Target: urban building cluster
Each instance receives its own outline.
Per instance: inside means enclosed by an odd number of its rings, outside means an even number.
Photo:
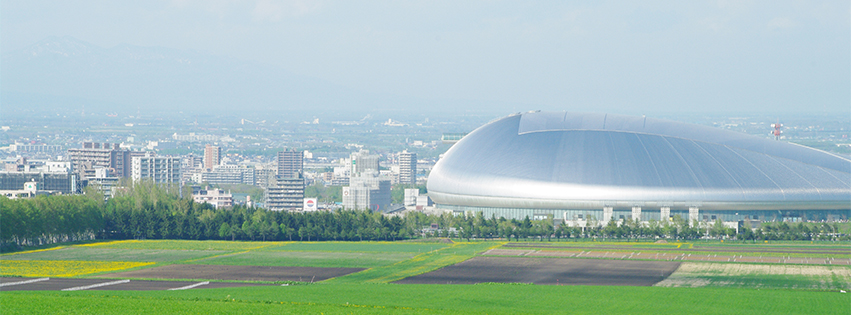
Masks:
[[[291,147],[278,152],[274,161],[258,162],[245,161],[238,155],[229,156],[223,152],[223,147],[215,144],[205,144],[203,154],[190,153],[183,155],[161,155],[152,150],[132,150],[117,143],[84,142],[78,147],[62,152],[52,148],[29,148],[37,152],[49,152],[57,158],[37,159],[18,158],[13,162],[7,160],[0,175],[0,190],[7,198],[23,198],[46,194],[74,194],[83,192],[86,188],[95,189],[110,199],[122,186],[141,181],[151,181],[158,184],[175,184],[192,186],[192,199],[200,203],[208,203],[216,207],[229,207],[236,203],[262,206],[273,211],[309,211],[339,207],[350,209],[371,209],[375,211],[388,212],[401,209],[404,205],[393,205],[391,201],[391,184],[417,185],[417,154],[406,150],[392,155],[383,167],[380,156],[361,149],[348,157],[320,165],[325,167],[305,172],[305,159],[313,159],[313,153]],[[317,198],[305,198],[305,187],[316,184],[342,187],[341,202],[320,204]],[[250,195],[236,201],[232,192],[213,187],[220,185],[240,185],[253,186],[263,190],[262,200],[251,200]],[[191,135],[190,140],[205,140],[210,137]]]
[[[833,221],[851,218],[849,207],[849,145],[847,125],[816,117],[790,123],[751,117],[715,119],[698,125],[641,117],[600,114],[528,112],[493,120],[489,117],[465,117],[456,121],[405,123],[385,118],[376,124],[369,115],[360,120],[320,123],[318,118],[288,122],[239,120],[238,125],[218,116],[207,122],[146,119],[129,116],[108,126],[101,117],[90,119],[86,128],[77,120],[57,120],[69,124],[55,130],[30,121],[0,129],[12,144],[0,148],[0,193],[9,198],[24,198],[48,194],[74,194],[95,191],[111,198],[136,181],[192,187],[180,192],[192,194],[192,200],[226,208],[238,204],[254,205],[277,211],[309,211],[340,208],[395,213],[402,209],[453,213],[459,215],[481,212],[487,217],[542,220],[577,227],[605,224],[610,221],[669,221],[675,217],[706,223],[720,220],[735,227],[745,221]],[[810,148],[788,143],[794,139]],[[201,130],[212,134],[189,132]]]

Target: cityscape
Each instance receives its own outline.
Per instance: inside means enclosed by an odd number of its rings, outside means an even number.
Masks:
[[[305,211],[346,209],[368,209],[385,213],[434,207],[425,194],[417,202],[418,192],[391,198],[391,187],[401,190],[425,186],[431,169],[443,153],[464,134],[495,118],[497,114],[474,113],[459,117],[419,114],[397,114],[397,120],[389,118],[394,112],[366,114],[359,120],[352,114],[345,120],[306,119],[299,121],[256,122],[245,119],[203,117],[200,123],[191,117],[119,116],[105,113],[66,112],[27,118],[3,127],[3,142],[9,144],[0,148],[5,166],[2,189],[7,197],[16,198],[24,195],[81,193],[90,186],[109,198],[121,185],[118,181],[122,178],[193,186],[193,196],[219,207],[236,204],[255,205],[277,211]],[[775,138],[773,124],[778,123],[765,116],[747,117],[691,116],[675,118],[692,120],[699,124],[807,146],[844,156],[851,154],[849,121],[841,116],[813,116],[784,119],[780,135]],[[36,180],[38,190],[24,192],[24,183]]]
[[[0,0],[0,311],[10,314],[850,314],[848,293],[851,288],[851,40],[851,4],[847,1],[535,1],[152,0],[143,2]]]

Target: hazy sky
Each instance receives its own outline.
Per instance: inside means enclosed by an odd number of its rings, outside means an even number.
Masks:
[[[602,111],[625,113],[698,110],[738,112],[803,111],[807,110],[851,112],[851,1],[836,1],[444,1],[219,1],[215,0],[139,1],[1,1],[0,6],[0,52],[21,49],[48,36],[71,36],[106,48],[122,43],[193,50],[276,65],[296,73],[315,77],[358,90],[436,100],[447,99],[520,104],[518,110],[536,109]]]

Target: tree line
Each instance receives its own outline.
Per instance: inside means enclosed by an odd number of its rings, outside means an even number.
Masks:
[[[438,215],[416,212],[390,216],[370,211],[344,210],[308,212],[281,212],[239,205],[226,209],[217,209],[208,204],[199,204],[192,201],[187,187],[140,182],[127,189],[117,191],[114,197],[106,201],[96,192],[78,195],[39,196],[35,198],[11,200],[0,196],[0,245],[5,250],[53,243],[99,239],[263,240],[335,241],[394,240],[427,237],[450,237],[468,239],[506,239],[516,241],[594,238],[603,238],[633,240],[640,239],[695,239],[705,237],[751,240],[822,240],[849,239],[835,223],[765,223],[755,230],[745,226],[738,235],[735,230],[724,226],[721,221],[699,227],[677,216],[670,222],[651,221],[648,225],[627,219],[621,222],[612,221],[604,226],[570,227],[566,225],[554,225],[552,220],[509,219],[493,217],[487,218],[480,213],[456,216],[448,213]],[[432,224],[437,224],[438,229],[431,229]]]

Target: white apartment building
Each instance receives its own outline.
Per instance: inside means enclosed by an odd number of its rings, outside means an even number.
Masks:
[[[180,182],[181,176],[181,159],[176,157],[133,157],[131,165],[131,176],[134,181],[151,178],[155,183]]]

